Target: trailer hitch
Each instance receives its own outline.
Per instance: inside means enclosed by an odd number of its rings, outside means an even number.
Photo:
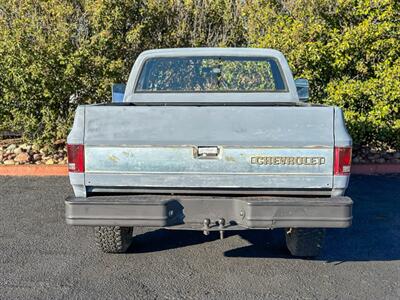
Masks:
[[[216,223],[218,226],[220,234],[220,239],[223,239],[224,237],[224,230],[226,223],[225,219],[224,218],[220,218]],[[207,218],[203,220],[203,234],[205,235],[209,235],[210,230],[211,226],[210,227],[211,221],[211,220]]]
[[[203,228],[203,234],[205,235],[209,235],[210,223],[211,223],[210,219],[206,218],[205,220],[204,218],[203,225],[204,225]]]
[[[220,234],[220,239],[223,239],[224,237],[224,230],[223,230],[225,226],[225,222],[226,223],[224,218],[220,218],[218,221],[220,232],[219,230]]]

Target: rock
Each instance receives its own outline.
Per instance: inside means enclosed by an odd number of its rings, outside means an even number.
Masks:
[[[368,154],[369,152],[368,148],[362,148],[361,151],[363,154]]]
[[[4,163],[6,165],[14,165],[14,160],[8,159],[9,160],[5,160]]]
[[[37,165],[43,164],[42,163],[42,161],[39,160],[34,163]]]
[[[54,160],[50,158],[51,159],[49,159],[44,163],[47,165],[51,165],[55,164]]]
[[[383,158],[379,158],[375,161],[378,163],[382,164],[386,162],[387,161]]]
[[[41,149],[40,148],[38,145],[34,144],[33,146],[32,144],[32,150],[36,152],[37,152]]]
[[[386,152],[390,154],[392,154],[396,152],[396,150],[392,148],[389,148]]]
[[[42,157],[41,155],[36,153],[37,154],[33,154],[33,161],[40,161]]]
[[[55,141],[54,142],[53,144],[58,146],[59,145],[64,145],[65,144],[65,140],[64,139],[60,139]]]
[[[19,147],[18,147],[14,149],[13,153],[17,155],[21,153],[22,153],[22,149]]]
[[[372,148],[368,151],[373,154],[379,153],[378,152],[378,150],[376,148]]]
[[[29,161],[30,159],[30,157],[28,153],[24,152],[23,152],[19,154],[14,158],[14,160],[15,162],[24,163]]]
[[[40,153],[44,155],[50,155],[52,151],[49,146],[45,145],[47,146],[45,146],[39,150]]]
[[[16,150],[14,149],[18,147],[14,144],[12,144],[7,147],[8,152],[9,150],[10,152]]]
[[[7,159],[12,160],[10,159],[14,159],[16,155],[13,153],[8,153],[7,155]]]

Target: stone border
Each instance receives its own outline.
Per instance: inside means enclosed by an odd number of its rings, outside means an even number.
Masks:
[[[9,165],[11,166],[4,165],[0,166],[0,176],[67,176],[68,172],[66,164],[62,165]],[[374,175],[379,174],[400,174],[400,164],[356,164],[352,166],[352,174]]]
[[[66,141],[62,139],[55,141],[51,144],[41,147],[35,144],[22,144],[22,139],[9,139],[7,140],[0,140],[0,165],[30,165],[34,164],[39,165],[63,165],[67,163],[67,158]],[[400,150],[390,149],[385,150],[376,148],[367,147],[354,147],[352,161],[354,165],[363,164],[367,165],[374,164],[381,164],[385,165],[400,164]]]

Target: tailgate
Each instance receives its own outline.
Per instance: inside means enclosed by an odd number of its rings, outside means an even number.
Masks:
[[[244,190],[277,190],[332,189],[333,151],[333,107],[230,106],[86,106],[85,111],[85,184],[94,190],[126,188],[139,189],[181,189],[200,190],[205,189]]]

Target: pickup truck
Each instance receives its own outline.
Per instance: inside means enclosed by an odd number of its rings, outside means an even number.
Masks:
[[[352,224],[352,200],[344,195],[350,176],[352,140],[346,129],[341,108],[308,103],[308,80],[302,79],[294,80],[286,59],[281,52],[270,49],[226,48],[183,48],[145,51],[138,56],[130,74],[126,87],[119,86],[119,102],[78,106],[72,129],[67,140],[69,178],[75,194],[65,200],[67,224],[94,226],[96,243],[102,251],[109,253],[125,252],[133,241],[133,227],[141,227],[200,230],[206,235],[215,230],[222,238],[226,230],[263,229],[283,228],[288,250],[294,256],[312,257],[318,255],[324,238],[325,228],[345,228]]]

